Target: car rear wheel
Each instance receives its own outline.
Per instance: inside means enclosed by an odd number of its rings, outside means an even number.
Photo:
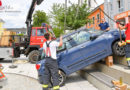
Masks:
[[[59,81],[60,81],[59,85],[62,86],[64,85],[66,80],[66,76],[64,72],[60,70],[59,71]],[[43,80],[42,82],[43,78],[42,80],[43,77],[39,75],[38,77],[40,85],[41,84],[43,84]],[[51,83],[50,81],[49,87],[53,87],[52,86],[53,81],[51,77]]]
[[[29,57],[29,61],[32,63],[36,63],[38,61],[39,51],[38,50],[34,50],[30,52]]]
[[[118,56],[124,56],[125,54],[125,46],[119,46],[118,43],[120,41],[116,41],[113,45],[112,47],[113,49],[113,53]]]

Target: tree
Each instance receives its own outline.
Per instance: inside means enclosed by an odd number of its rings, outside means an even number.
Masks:
[[[48,18],[45,12],[43,11],[37,10],[39,11],[36,11],[33,15],[33,26],[37,26],[35,27],[41,26],[42,23],[46,23],[49,24]]]
[[[67,13],[66,18],[66,26],[65,30],[66,29],[73,30],[81,27],[91,21],[88,19],[90,9],[89,11],[89,8],[87,7],[86,0],[82,5],[76,4],[74,4],[70,2],[71,5],[68,7],[67,6],[66,15]],[[51,10],[51,15],[54,20],[53,24],[55,28],[56,27],[57,27],[61,29],[64,29],[64,28],[65,12],[64,14],[65,10],[64,4],[53,4],[52,11]]]

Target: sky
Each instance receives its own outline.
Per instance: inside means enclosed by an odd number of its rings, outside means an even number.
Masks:
[[[32,1],[33,0],[1,0],[2,2],[2,8],[5,8],[1,10],[1,6],[0,9],[0,18],[4,20],[5,23],[3,27],[6,28],[21,28],[26,27],[26,24],[25,23],[27,14]],[[42,10],[48,14],[51,9],[51,8],[54,2],[55,3],[63,3],[66,1],[64,0],[44,0],[41,5],[37,6],[36,5],[36,10]],[[100,4],[104,2],[104,0],[97,0],[98,4]],[[71,2],[76,3],[79,1],[77,0],[70,0]],[[8,12],[5,12],[6,11]]]

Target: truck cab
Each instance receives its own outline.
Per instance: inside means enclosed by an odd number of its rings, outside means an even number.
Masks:
[[[50,32],[53,36],[55,39],[55,36],[53,32],[51,27],[50,26],[48,27],[32,27],[31,35],[30,40],[30,46],[38,46],[40,49],[43,45],[43,43],[47,40],[44,38],[44,34],[48,32]]]
[[[29,43],[30,42],[28,46],[25,51],[25,55],[28,56],[29,60],[31,63],[35,63],[37,59],[37,57],[39,53],[38,49],[39,51],[39,48],[43,47],[43,43],[47,40],[44,38],[44,34],[48,32],[52,34],[53,39],[56,39],[55,34],[54,34],[52,29],[51,26],[48,25],[44,23],[43,25],[42,23],[42,27],[32,27],[30,39]]]

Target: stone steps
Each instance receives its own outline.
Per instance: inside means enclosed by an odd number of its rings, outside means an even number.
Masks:
[[[100,90],[114,90],[114,86],[111,82],[112,80],[116,80],[115,79],[97,70],[93,69],[85,69],[83,70],[82,70],[78,72],[82,77],[86,79],[96,87]]]
[[[102,63],[97,63],[95,64],[97,68],[97,69],[105,74],[106,74],[114,78],[119,80],[120,76],[121,77],[123,78],[123,82],[129,85],[130,85],[130,69],[127,68],[127,66],[118,64],[114,64],[113,66],[109,67]]]

